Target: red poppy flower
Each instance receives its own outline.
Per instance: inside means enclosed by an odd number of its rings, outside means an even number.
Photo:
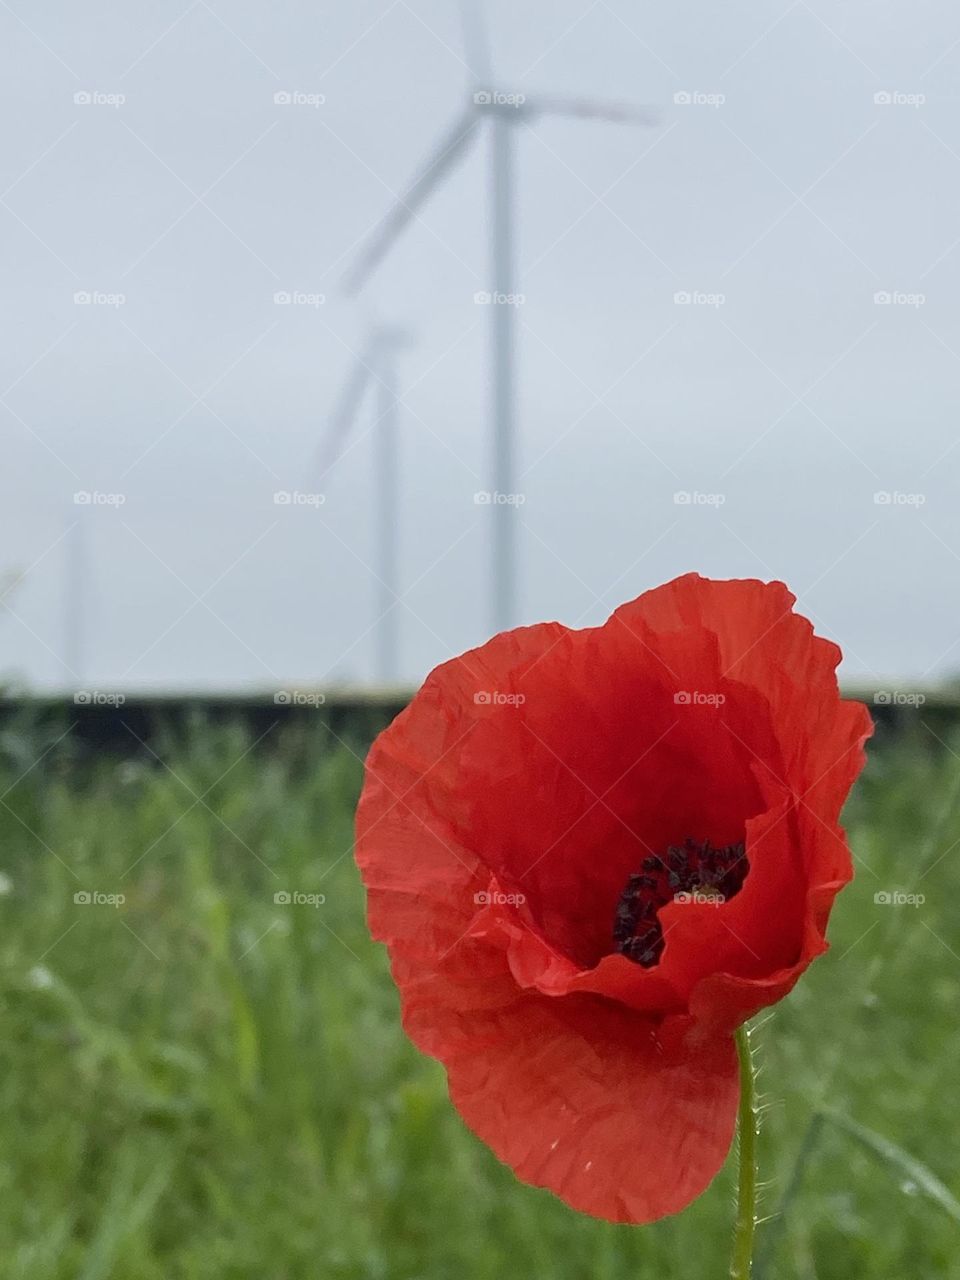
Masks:
[[[862,764],[871,721],[864,705],[840,699],[834,672],[841,652],[792,611],[794,598],[782,583],[707,580],[691,573],[624,605],[601,627],[573,631],[554,622],[510,631],[438,668],[371,750],[357,818],[357,856],[367,888],[370,930],[388,946],[409,1036],[446,1066],[452,1100],[469,1126],[526,1182],[549,1188],[576,1209],[615,1221],[645,1222],[679,1210],[705,1189],[724,1161],[734,1130],[739,1084],[733,1030],[753,1014],[787,994],[810,961],[826,949],[825,930],[833,899],[852,874],[849,850],[837,818]]]

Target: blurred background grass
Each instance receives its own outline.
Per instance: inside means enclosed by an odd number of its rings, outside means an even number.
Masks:
[[[351,855],[352,811],[361,781],[365,738],[300,724],[278,729],[261,742],[240,723],[212,726],[199,720],[128,757],[85,754],[73,740],[9,725],[0,740],[0,968],[4,1030],[0,1042],[0,1254],[9,1280],[157,1280],[369,1278],[682,1277],[725,1275],[733,1199],[731,1168],[682,1216],[644,1229],[611,1226],[576,1215],[546,1193],[521,1186],[463,1126],[447,1101],[442,1070],[405,1041],[383,950],[367,938],[361,888]],[[761,1152],[766,1214],[775,1212],[816,1105],[821,1101],[899,1144],[960,1194],[955,1088],[960,959],[956,872],[960,742],[925,745],[892,737],[876,748],[846,816],[860,868],[832,917],[832,948],[755,1035],[766,1110]],[[827,1121],[820,1126],[796,1197],[783,1222],[759,1229],[768,1252],[762,1278],[960,1277],[957,1223],[926,1194],[922,1181]],[[922,891],[923,906],[877,906],[876,891]],[[323,905],[275,902],[276,893],[324,895]],[[76,893],[124,894],[123,904],[75,902]]]

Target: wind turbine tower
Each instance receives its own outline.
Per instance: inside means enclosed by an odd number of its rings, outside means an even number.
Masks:
[[[399,645],[398,606],[400,602],[399,581],[399,407],[397,352],[411,344],[411,335],[397,326],[379,325],[372,330],[346,382],[321,445],[319,468],[321,477],[327,474],[341,455],[346,442],[355,427],[368,392],[375,387],[375,417],[372,424],[374,456],[373,503],[375,526],[375,672],[382,684],[393,684],[399,679]]]

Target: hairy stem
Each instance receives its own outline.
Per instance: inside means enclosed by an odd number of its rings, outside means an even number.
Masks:
[[[740,1099],[738,1117],[738,1156],[739,1164],[737,1210],[730,1272],[731,1280],[748,1280],[751,1274],[757,1198],[757,1123],[755,1079],[747,1029],[741,1025],[735,1036],[740,1068]]]

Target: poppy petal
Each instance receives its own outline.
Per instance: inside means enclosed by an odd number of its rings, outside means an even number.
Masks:
[[[471,1129],[526,1182],[551,1189],[575,1209],[610,1221],[644,1223],[681,1210],[707,1187],[724,1162],[734,1133],[739,1092],[737,1059],[732,1039],[719,1038],[667,1055],[648,1021],[615,1006],[574,999],[553,1002],[524,997],[505,1007],[470,1014],[465,1032],[445,1058],[452,1100]],[[416,1019],[407,1026],[416,1040]]]

